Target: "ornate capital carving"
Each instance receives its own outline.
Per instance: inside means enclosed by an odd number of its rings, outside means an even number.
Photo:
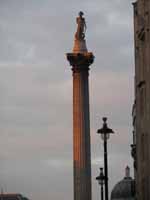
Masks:
[[[89,66],[93,63],[94,59],[94,57],[92,53],[68,53],[67,55],[67,59],[72,67],[73,72],[74,71],[78,71],[89,70]]]

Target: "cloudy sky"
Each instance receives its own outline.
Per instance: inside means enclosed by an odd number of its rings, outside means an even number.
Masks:
[[[0,0],[0,110],[0,187],[5,192],[15,192],[20,193],[33,200],[48,199],[59,200],[73,199],[73,191],[72,140],[72,75],[69,64],[66,59],[65,53],[72,51],[74,34],[76,30],[76,24],[75,19],[79,10],[84,11],[88,28],[86,36],[87,44],[89,51],[93,51],[95,58],[95,63],[91,66],[90,77],[90,101],[92,156],[92,166],[93,200],[99,199],[99,188],[95,178],[99,172],[99,167],[103,165],[103,147],[101,139],[96,133],[97,129],[102,125],[101,118],[106,115],[109,119],[109,126],[115,130],[115,134],[110,138],[108,146],[109,154],[109,185],[111,190],[115,183],[124,177],[124,169],[128,164],[132,169],[132,160],[130,157],[130,145],[132,142],[132,122],[131,113],[134,93],[133,90],[134,66],[132,0],[75,0],[41,0]]]

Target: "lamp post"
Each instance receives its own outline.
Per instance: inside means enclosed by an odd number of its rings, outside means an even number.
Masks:
[[[108,190],[108,168],[107,153],[107,141],[109,138],[111,133],[114,133],[112,129],[108,128],[107,123],[107,119],[105,116],[103,119],[103,126],[102,128],[97,130],[97,133],[102,135],[101,136],[101,137],[104,142],[104,169],[105,185],[105,200],[108,200],[108,195],[109,197]]]
[[[96,179],[101,187],[101,200],[105,199],[103,198],[104,194],[103,196],[104,191],[103,193],[103,188],[105,177],[103,173],[103,168],[100,168],[100,172],[99,176],[96,177]]]

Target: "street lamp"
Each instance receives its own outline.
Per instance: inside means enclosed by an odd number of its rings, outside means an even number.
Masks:
[[[102,128],[97,130],[97,133],[102,135],[101,136],[101,137],[104,142],[104,169],[105,185],[105,200],[108,200],[108,195],[109,197],[108,190],[108,168],[107,153],[107,140],[109,139],[110,135],[111,134],[115,132],[112,129],[108,128],[107,123],[107,118],[105,117],[101,119],[103,119],[103,126]]]
[[[96,177],[96,179],[101,187],[101,200],[103,200],[103,188],[105,177],[103,173],[103,168],[100,168],[100,172],[99,176]]]

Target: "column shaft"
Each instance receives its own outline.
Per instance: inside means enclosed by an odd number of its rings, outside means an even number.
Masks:
[[[74,144],[73,148],[74,158],[74,200],[91,200],[91,164],[90,145],[90,129],[89,108],[89,92],[88,73],[88,69],[84,69],[84,70],[79,69],[77,70],[73,70],[73,138]]]

